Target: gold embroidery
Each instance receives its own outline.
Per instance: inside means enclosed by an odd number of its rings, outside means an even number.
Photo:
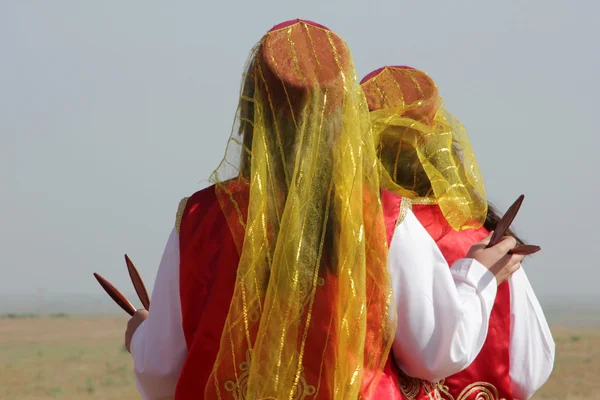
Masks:
[[[412,378],[407,376],[400,376],[400,387],[401,391],[405,397],[410,400],[415,399],[419,392],[421,387],[421,383],[419,379]]]
[[[438,384],[433,383],[406,375],[404,372],[398,369],[400,378],[399,380],[401,392],[409,400],[415,400],[418,398],[421,388],[426,395],[428,399],[435,400],[444,400],[439,393]],[[442,385],[443,381],[441,381]]]
[[[175,225],[178,235],[180,232],[181,223],[183,216],[184,212],[187,202],[189,199],[189,197],[184,197],[180,202],[178,208],[176,216],[176,221]]]
[[[302,304],[301,308],[304,309],[306,308],[312,298],[312,296],[310,296],[311,292],[311,288],[307,288],[302,290],[303,295],[302,293],[301,304]],[[325,279],[322,277],[318,277],[317,282],[317,287],[315,287],[315,290],[318,290],[320,286],[321,287],[325,286]]]
[[[406,197],[402,197],[400,207],[400,209],[396,225],[397,226],[403,222],[408,212],[408,210],[412,209],[412,200]]]
[[[456,400],[467,400],[472,394],[476,394],[475,400],[506,400],[503,398],[499,398],[499,394],[497,389],[492,385],[488,383],[484,382],[476,382],[464,388]]]
[[[246,351],[246,361],[242,362],[239,367],[242,372],[236,382],[230,381],[225,382],[224,386],[226,391],[230,392],[235,400],[246,400],[247,387],[249,372],[251,364],[251,358],[250,351]],[[303,370],[302,368],[300,378],[293,394],[290,400],[302,400],[309,396],[313,396],[316,392],[315,386],[308,385],[303,375]]]
[[[251,358],[249,350],[246,353],[246,361],[242,362],[239,367],[242,373],[238,378],[236,382],[230,381],[225,382],[224,386],[226,391],[230,392],[235,400],[241,400],[246,398],[245,395],[247,390],[247,386],[250,367],[250,360]]]
[[[437,204],[437,200],[433,198],[425,197],[419,197],[411,199],[412,204],[419,205],[433,205]]]
[[[445,385],[445,380],[434,383],[411,377],[399,370],[400,382],[400,389],[404,396],[409,400],[414,400],[418,399],[422,389],[427,399],[436,400],[506,400],[505,398],[501,398],[497,389],[492,384],[484,382],[476,382],[464,387],[456,399],[450,392],[449,386]]]
[[[447,399],[454,400],[452,395],[450,394],[449,387],[446,385],[444,385],[445,381],[446,380],[442,380],[436,384],[437,389],[438,393],[440,393],[446,396]],[[442,398],[440,394],[440,398]]]

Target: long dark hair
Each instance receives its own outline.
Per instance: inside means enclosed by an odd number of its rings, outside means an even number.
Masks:
[[[484,225],[485,228],[489,231],[495,230],[498,224],[501,219],[501,217],[498,211],[495,206],[494,206],[488,202],[488,210],[486,219]],[[526,244],[520,237],[515,234],[513,230],[509,228],[506,233],[507,236],[513,236],[516,240],[518,245]]]

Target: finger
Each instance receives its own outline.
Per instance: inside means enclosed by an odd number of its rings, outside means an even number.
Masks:
[[[503,236],[498,242],[498,244],[504,241],[513,239],[516,243],[516,239],[514,237],[507,235],[505,236]]]
[[[493,271],[497,277],[499,283],[502,283],[509,279],[520,267],[520,261],[512,255],[506,254],[500,258],[498,262],[494,265]]]
[[[488,233],[488,235],[479,242],[478,243],[478,244],[482,244],[487,246],[489,243],[494,232],[495,231],[492,231]]]
[[[512,264],[510,268],[510,273],[511,275],[518,271],[521,267],[521,264],[517,262],[517,263]]]
[[[130,344],[128,340],[128,332],[126,331],[124,339],[124,344],[126,349],[130,354]]]
[[[509,259],[507,267],[511,272],[511,274],[515,272],[521,267],[521,263],[523,259],[523,256],[519,255],[510,255],[510,259]]]
[[[512,266],[511,261],[512,255],[506,254],[505,254],[503,256],[499,258],[497,262],[494,265],[494,269],[498,271],[499,272],[503,270],[507,270]],[[496,247],[495,245],[494,248]]]
[[[512,260],[516,262],[518,266],[518,268],[517,269],[521,267],[521,264],[525,256],[525,255],[518,254],[514,254],[513,256],[512,254]]]
[[[493,247],[494,248],[502,254],[506,254],[510,250],[515,247],[517,243],[515,238],[511,236],[507,236],[507,237],[502,238],[500,242]]]
[[[469,257],[473,258],[473,255],[477,252],[486,248],[486,244],[484,243],[478,243],[474,245],[469,249],[468,256]]]
[[[514,273],[515,272],[511,272],[506,278],[506,281],[510,280],[512,277]]]

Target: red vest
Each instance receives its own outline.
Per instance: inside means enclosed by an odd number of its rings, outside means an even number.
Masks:
[[[188,353],[177,384],[175,400],[196,400],[205,398],[204,390],[212,370],[218,351],[222,332],[233,293],[239,259],[238,250],[216,195],[214,185],[192,195],[181,211],[179,229],[180,255],[180,286],[183,327]],[[398,385],[399,375],[390,357],[372,399],[403,399]],[[305,366],[305,380],[300,384],[301,398],[310,399],[330,399],[331,395],[328,388],[320,387],[318,393],[310,383],[317,381],[319,371]],[[383,197],[386,228],[389,242],[400,210],[398,202],[388,194]],[[321,304],[315,310],[315,321],[319,321],[318,312],[334,302],[327,300],[336,286],[330,282],[327,290],[317,290],[315,294],[315,304]],[[309,334],[316,338],[322,337],[325,343],[327,338],[329,320],[310,324]],[[311,354],[316,355],[315,361],[319,360],[323,351],[334,350],[315,341],[311,342],[320,349],[306,349],[306,364],[311,365]],[[238,382],[233,382],[221,389],[222,398],[233,398],[233,393],[227,392],[227,387],[244,384],[243,375]],[[242,214],[247,213],[242,204]],[[329,342],[334,343],[334,338],[329,337]],[[336,279],[332,276],[325,279]]]
[[[180,247],[180,286],[183,327],[188,353],[176,389],[176,400],[203,399],[205,388],[218,352],[222,332],[233,292],[239,259],[238,250],[214,190],[212,186],[192,195],[182,211],[179,233]],[[504,398],[510,398],[510,380],[508,376],[508,340],[510,330],[508,285],[500,285],[494,307],[487,340],[479,356],[469,368],[437,384],[433,384],[409,378],[398,372],[390,354],[381,379],[371,399],[393,399],[430,398],[428,394],[437,390],[442,396],[447,392],[456,398],[462,392],[473,390],[464,400],[474,398],[481,390],[494,394],[497,389]],[[434,206],[415,206],[414,212],[435,240],[450,264],[466,254],[471,245],[485,236],[486,230],[455,232],[449,229],[438,208]],[[403,213],[402,199],[383,190],[382,197],[386,228],[389,244],[399,215]],[[329,393],[322,388],[315,397],[313,387],[308,384],[312,381],[311,371],[307,371],[305,390],[306,399],[329,399]],[[310,334],[326,336],[327,326],[312,323]],[[318,289],[315,295],[319,304],[327,304],[328,292]],[[233,397],[231,392],[221,391],[223,397]],[[246,212],[242,203],[242,213]]]
[[[180,248],[180,288],[182,324],[188,352],[176,389],[175,399],[203,399],[205,387],[211,372],[219,348],[221,336],[233,292],[239,255],[228,225],[220,206],[213,186],[193,194],[188,200],[180,220],[179,236]]]
[[[490,400],[513,399],[509,371],[510,363],[509,354],[510,332],[510,294],[508,282],[504,282],[498,288],[489,323],[488,334],[482,350],[470,366],[464,370],[437,383],[432,383],[409,377],[401,373],[400,384],[403,393],[407,399],[448,399],[463,400],[486,399]],[[437,205],[413,205],[412,209],[417,218],[436,242],[442,253],[450,266],[458,259],[465,257],[471,246],[485,237],[489,233],[485,228],[465,230],[460,232],[452,230]]]

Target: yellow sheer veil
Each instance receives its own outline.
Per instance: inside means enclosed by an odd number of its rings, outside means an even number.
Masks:
[[[463,125],[445,109],[436,84],[425,72],[408,67],[385,67],[368,74],[361,83],[371,112],[371,119],[380,163],[382,187],[420,202],[438,204],[451,227],[456,230],[482,227],[487,214],[487,204],[483,180],[471,145]]]
[[[341,38],[325,27],[308,21],[294,20],[276,26],[263,37],[251,52],[247,65],[237,114],[225,157],[211,178],[240,253],[234,293],[221,339],[220,348],[205,394],[205,398],[276,399],[326,398],[345,400],[369,396],[387,359],[396,324],[390,320],[391,286],[386,266],[387,246],[381,201],[377,158],[366,101],[358,82],[349,49]]]

